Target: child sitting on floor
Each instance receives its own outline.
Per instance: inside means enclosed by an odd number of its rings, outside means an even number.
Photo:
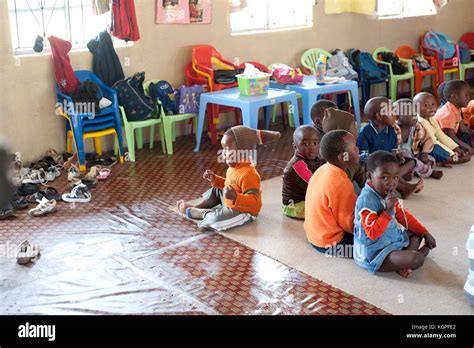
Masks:
[[[371,273],[380,272],[396,272],[407,278],[412,271],[421,267],[430,250],[437,246],[434,238],[420,222],[401,206],[401,202],[393,194],[400,178],[400,167],[396,156],[386,151],[376,151],[369,156],[367,162],[368,180],[357,200],[355,211],[354,234],[354,259],[357,264]],[[421,240],[424,240],[424,245],[420,248]]]
[[[443,91],[443,95],[447,102],[444,106],[437,111],[434,117],[444,132],[471,156],[474,155],[474,149],[472,146],[472,132],[469,128],[465,126],[463,122],[461,109],[466,107],[470,100],[470,85],[466,82],[461,80],[448,81]]]
[[[293,137],[293,146],[295,150],[294,155],[285,168],[283,175],[283,184],[282,193],[283,213],[291,218],[304,219],[305,215],[305,196],[309,181],[314,172],[325,162],[318,158],[319,153],[320,139],[317,130],[313,127],[308,125],[299,126],[294,132]]]
[[[357,145],[361,153],[361,158],[362,162],[366,161],[368,155],[376,151],[381,150],[397,153],[397,138],[395,130],[393,127],[395,120],[392,113],[392,105],[389,99],[385,97],[376,97],[370,99],[366,104],[364,108],[364,114],[369,119],[369,123],[360,130],[357,141]],[[402,179],[398,183],[397,190],[400,194],[402,198],[406,198],[414,192],[417,193],[423,189],[424,185],[423,179],[420,179],[416,184],[412,184]],[[401,164],[400,169],[402,176],[412,171],[415,166],[414,160],[406,159],[399,155],[399,160]]]
[[[430,177],[437,179],[441,179],[443,172],[438,170],[433,170],[433,166],[435,165],[435,161],[433,157],[429,155],[433,150],[435,144],[422,125],[417,122],[417,115],[413,103],[410,99],[399,99],[394,104],[394,113],[397,120],[394,126],[397,136],[398,152],[402,154],[405,158],[410,158],[414,159],[416,164],[414,169],[414,173],[421,178]]]
[[[324,117],[322,123],[322,130],[326,133],[330,131],[340,129],[345,130],[351,133],[354,137],[354,139],[357,139],[358,133],[355,119],[353,115],[347,112],[333,108],[328,108],[330,109],[326,109]],[[364,168],[359,162],[353,166],[348,167],[346,171],[354,187],[357,196],[365,183],[366,177]]]
[[[320,139],[324,136],[324,132],[322,128],[322,123],[325,113],[326,110],[330,108],[338,109],[337,105],[333,102],[329,100],[322,99],[318,101],[312,106],[311,113],[311,117],[313,124],[314,127],[318,130]]]
[[[456,142],[446,135],[441,129],[434,117],[436,110],[436,102],[435,98],[432,94],[425,92],[421,92],[416,95],[413,100],[415,108],[418,112],[418,121],[430,136],[435,144],[433,150],[430,154],[436,161],[439,164],[448,167],[450,167],[452,163],[463,163],[470,160],[470,156],[466,155]]]
[[[208,227],[215,230],[223,231],[255,220],[261,208],[261,196],[260,177],[252,162],[252,156],[256,145],[271,143],[281,137],[279,132],[257,130],[243,126],[235,126],[225,132],[221,142],[223,150],[221,155],[228,167],[225,178],[217,175],[212,170],[206,170],[202,177],[211,183],[212,187],[204,193],[202,201],[195,205],[191,205],[182,200],[177,202],[179,213],[184,214],[189,218],[201,220],[197,226],[202,227]]]
[[[305,200],[305,216],[304,229],[308,240],[316,250],[327,255],[352,257],[353,231],[353,214],[356,198],[353,186],[346,173],[347,168],[358,163],[359,155],[354,136],[345,130],[334,130],[325,134],[321,141],[320,148],[320,155],[327,163],[318,168],[311,178],[309,182]]]

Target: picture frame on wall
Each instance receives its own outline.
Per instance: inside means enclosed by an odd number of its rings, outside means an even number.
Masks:
[[[190,18],[189,13],[189,0],[156,0],[156,16],[155,23],[160,24],[184,24],[189,23]]]
[[[155,23],[160,24],[210,24],[212,17],[212,0],[156,0],[156,14]]]

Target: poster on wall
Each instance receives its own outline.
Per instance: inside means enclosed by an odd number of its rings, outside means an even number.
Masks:
[[[156,0],[156,17],[155,22],[159,24],[207,24],[211,23],[212,13],[212,0]]]
[[[194,23],[207,24],[211,23],[212,13],[212,0],[189,0],[190,23]]]
[[[190,22],[189,7],[189,0],[156,0],[156,18],[155,22],[161,24],[185,24]]]

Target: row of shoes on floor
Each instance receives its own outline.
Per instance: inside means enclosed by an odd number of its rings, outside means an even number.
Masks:
[[[30,168],[23,168],[21,162],[15,161],[14,165],[13,182],[16,187],[15,192],[11,200],[6,207],[0,208],[0,220],[14,215],[15,211],[28,208],[28,203],[39,203],[36,207],[30,210],[28,214],[33,217],[37,217],[52,213],[57,210],[57,202],[61,200],[71,203],[87,203],[91,201],[92,196],[89,189],[95,187],[98,180],[106,180],[111,173],[109,168],[98,165],[92,166],[87,174],[83,175],[80,171],[78,162],[77,155],[65,154],[61,155],[51,148],[45,157],[41,160],[30,165]],[[60,195],[56,189],[45,185],[61,175],[61,169],[67,170],[68,180],[72,189],[71,192]],[[98,158],[92,159],[92,163],[106,163],[113,166],[117,160],[113,157],[105,160]]]

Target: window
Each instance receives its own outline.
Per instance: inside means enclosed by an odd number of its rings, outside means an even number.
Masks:
[[[48,36],[53,35],[69,41],[73,44],[73,48],[85,47],[89,40],[97,36],[101,31],[105,30],[110,22],[110,11],[101,15],[93,15],[92,1],[88,0],[8,0],[9,15],[13,49],[15,54],[20,54],[33,53],[36,36],[46,34],[43,43],[46,51],[49,51],[49,45]]]
[[[246,0],[238,11],[230,14],[231,29],[233,34],[264,31],[269,30],[276,30],[288,28],[309,27],[313,26],[313,8],[314,0]]]
[[[436,12],[435,6],[433,0],[378,0],[377,7],[377,14],[379,18],[398,18],[418,16],[434,15]]]

